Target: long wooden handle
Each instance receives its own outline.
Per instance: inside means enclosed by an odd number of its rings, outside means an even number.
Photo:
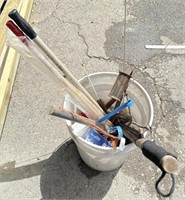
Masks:
[[[36,61],[40,63],[41,64],[33,65],[36,66],[41,71],[49,78],[60,88],[64,88],[65,85],[65,91],[71,96],[73,97],[69,99],[78,107],[88,116],[93,119],[98,119],[103,116],[102,115],[101,111],[99,111],[95,105],[86,97],[84,93],[83,93],[65,78],[63,76],[60,71],[59,71],[45,58],[43,54],[38,55],[38,51],[35,46],[30,43],[28,38],[26,36],[26,42],[23,40],[19,38],[27,47],[32,57],[36,59]],[[20,35],[20,30],[18,29],[17,25],[8,21],[6,24],[12,31],[15,35]],[[29,60],[30,64],[34,61]],[[64,89],[63,91],[63,96],[67,93],[64,94]],[[22,33],[21,34],[24,35],[23,31]]]
[[[85,89],[77,80],[73,75],[66,67],[58,58],[48,47],[41,39],[33,29],[29,23],[20,15],[16,9],[13,9],[9,14],[9,16],[18,26],[29,38],[33,40],[38,47],[44,52],[59,69],[64,73],[65,77],[87,97],[96,107],[102,114],[102,117],[104,113],[100,106],[98,104],[92,97]]]

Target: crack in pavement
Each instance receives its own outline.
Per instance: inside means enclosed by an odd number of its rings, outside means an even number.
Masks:
[[[149,73],[145,72],[145,69],[147,68],[141,69],[138,67],[140,66],[136,67],[135,65],[131,65],[136,69],[137,69],[143,76],[144,72],[151,81],[156,91],[157,96],[160,102],[160,104],[159,104],[161,116],[159,117],[161,118],[160,121],[163,120],[164,116],[165,118],[166,116],[163,109],[163,100],[160,94],[157,83],[156,82],[155,78],[152,77]],[[148,62],[148,60],[144,61],[147,62]],[[150,57],[149,61],[151,59]],[[153,56],[154,57],[157,55]]]
[[[117,62],[118,61],[124,62],[124,60],[120,58],[114,57],[106,57],[108,58],[101,56],[90,55],[89,50],[89,46],[84,35],[81,32],[81,28],[80,24],[76,23],[77,22],[66,21],[62,21],[59,17],[55,16],[52,16],[61,22],[63,24],[71,24],[76,26],[78,30],[77,33],[78,35],[82,40],[86,47],[85,55],[86,53],[86,55],[89,59],[87,62],[88,63],[90,59],[95,59],[97,59],[111,62],[113,61]],[[127,63],[127,64],[132,66],[132,64],[129,64],[126,60],[125,63]],[[83,65],[84,65],[83,61],[82,64]]]
[[[65,24],[69,24],[74,25],[76,26],[78,30],[77,33],[79,37],[83,39],[83,38],[82,34],[81,36],[79,31],[80,29],[80,25],[77,23],[69,21],[65,21],[60,19],[59,16],[54,16],[53,14],[54,19],[55,18],[62,24],[66,34],[67,36],[67,31],[65,25]],[[86,66],[89,60],[85,61],[87,62],[85,64],[84,62],[79,55],[77,49],[72,45],[70,46],[74,49],[79,60],[81,65],[84,66]],[[74,38],[71,38],[68,36],[69,41],[70,41]],[[88,44],[86,44],[87,49],[88,48]],[[87,41],[83,40],[85,44],[85,42]],[[86,55],[90,58],[87,54],[86,52]]]
[[[77,33],[78,35],[82,40],[86,47],[86,56],[91,59],[93,58],[96,59],[108,61],[115,61],[119,60],[120,61],[124,61],[123,59],[115,57],[106,57],[100,56],[90,55],[89,50],[89,46],[84,35],[81,33],[81,28],[80,24],[74,22],[64,21],[63,20],[64,25],[66,23],[74,25],[76,25],[78,29]],[[59,19],[58,19],[58,20],[62,21]]]
[[[115,61],[115,62],[120,61],[127,64],[129,66],[133,67],[133,68],[138,70],[141,74],[147,74],[148,78],[151,80],[154,87],[156,91],[156,93],[160,102],[159,106],[160,108],[161,117],[160,121],[161,120],[166,116],[163,109],[163,101],[164,101],[161,96],[155,78],[154,78],[148,73],[144,71],[147,69],[147,66],[141,69],[141,66],[145,63],[149,62],[153,59],[163,53],[161,52],[156,54],[149,58],[150,59],[145,60],[138,64],[138,66],[135,65],[128,62],[129,61],[123,61],[125,60],[120,58],[114,57],[106,57],[100,56],[90,55],[89,50],[89,46],[84,35],[81,32],[81,28],[80,24],[76,23],[77,22],[68,21],[64,21],[59,18],[59,16],[54,16],[55,10],[53,10],[51,15],[48,17],[53,17],[60,21],[64,26],[64,24],[68,24],[75,25],[77,28],[77,33],[78,35],[82,40],[86,47],[85,55],[90,59],[85,63],[81,60],[81,65],[83,66],[87,64],[91,59],[97,59],[106,61],[110,62]],[[56,6],[56,10],[59,4],[59,0]]]
[[[55,11],[57,10],[60,3],[60,0],[58,0],[56,5],[55,7],[49,16],[48,16],[43,20],[37,23],[43,22],[50,18],[51,17],[53,17],[59,20],[61,23],[66,24],[71,24],[76,26],[77,28],[77,33],[78,35],[82,40],[86,47],[85,55],[90,59],[86,61],[86,63],[83,62],[81,58],[81,64],[82,66],[87,65],[90,60],[93,59],[97,59],[106,61],[110,62],[115,61],[115,62],[120,61],[124,63],[124,62],[128,65],[136,69],[142,74],[146,73],[148,77],[151,80],[154,87],[156,91],[156,93],[160,102],[160,104],[159,105],[162,117],[160,118],[166,117],[163,107],[164,101],[168,101],[166,100],[164,100],[161,96],[158,87],[160,87],[156,82],[155,78],[154,78],[148,73],[144,71],[147,69],[147,66],[142,67],[143,64],[149,62],[158,56],[162,54],[165,54],[165,52],[161,51],[158,53],[157,53],[148,59],[143,61],[137,65],[137,67],[133,64],[123,60],[123,59],[115,57],[107,57],[92,55],[90,55],[89,50],[89,46],[84,35],[81,32],[81,27],[78,23],[70,21],[64,21],[59,18],[59,16],[54,16],[54,13],[58,13]],[[172,101],[171,101],[169,102],[174,102]],[[183,109],[182,107],[181,109]],[[140,69],[141,68],[143,69]]]
[[[51,13],[52,14],[47,15],[45,18],[40,21],[36,22],[36,24],[41,24],[39,23],[45,22],[50,18],[54,16],[54,14],[57,10],[60,3],[60,0],[58,0]],[[52,3],[53,5],[55,4],[53,3]],[[35,4],[36,6],[36,3]]]
[[[160,52],[158,53],[157,53],[145,60],[144,60],[138,64],[138,67],[142,67],[142,65],[145,65],[143,64],[148,63],[160,55],[164,53]],[[143,71],[147,69],[149,67],[146,66],[142,68]]]
[[[152,76],[148,73],[147,73],[149,78],[152,80],[154,87],[156,91],[156,93],[160,102],[159,107],[160,107],[160,111],[162,116],[160,120],[163,120],[164,116],[165,118],[166,116],[163,109],[163,101],[164,101],[160,94],[157,83],[156,84],[155,78],[151,77]]]
[[[73,22],[65,21],[62,22],[65,23],[71,24],[77,26],[78,32],[77,30],[78,35],[82,40],[86,47],[86,54],[89,59],[87,62],[87,64],[90,60],[91,59],[97,59],[112,62],[110,61],[115,61],[115,62],[119,61],[123,62],[132,67],[136,69],[142,74],[147,74],[147,76],[151,79],[153,84],[156,91],[156,93],[160,102],[159,108],[160,106],[161,115],[162,115],[160,120],[162,120],[165,116],[165,114],[163,108],[163,100],[160,94],[157,83],[156,84],[155,78],[154,78],[148,73],[143,71],[148,67],[141,69],[133,64],[129,63],[128,61],[124,61],[123,59],[115,57],[114,58],[108,57],[110,58],[106,58],[102,56],[94,56],[89,54],[89,46],[84,35],[80,32],[81,29],[80,24]],[[157,54],[156,54],[148,59],[139,64],[140,67],[143,63],[150,62],[150,60],[151,60],[161,54],[161,53]],[[59,19],[58,19],[58,20],[62,21]],[[82,65],[84,64],[83,62]]]
[[[86,46],[86,54],[90,59],[94,58],[95,59],[99,59],[99,60],[101,59],[107,61],[113,61],[117,62],[118,60],[124,62],[128,65],[131,66],[136,69],[142,74],[147,74],[150,79],[151,79],[153,84],[156,91],[156,93],[160,102],[160,105],[159,105],[161,113],[162,116],[160,120],[161,120],[166,116],[163,109],[163,100],[161,96],[160,95],[160,94],[157,83],[156,84],[155,78],[154,78],[148,73],[143,71],[148,67],[143,68],[145,69],[140,69],[140,68],[135,66],[135,65],[128,62],[129,61],[124,61],[123,59],[114,57],[115,58],[108,57],[110,58],[106,58],[101,56],[94,56],[89,54],[89,46],[83,34],[81,32],[80,34],[80,29],[81,29],[79,24],[72,22],[69,23],[74,24],[78,27],[78,33],[79,37],[81,37],[83,41]],[[160,55],[161,53],[161,52],[157,54],[156,54],[148,59],[149,60],[146,60],[139,64],[138,66],[140,66],[144,63],[149,62],[154,58]]]
[[[156,82],[155,78],[151,76],[148,72],[144,71],[147,69],[147,66],[143,67],[145,68],[140,69],[140,68],[144,63],[148,63],[157,57],[162,54],[166,54],[164,53],[160,51],[160,52],[154,55],[148,59],[143,61],[144,62],[139,63],[138,67],[137,68],[134,64],[133,66],[142,74],[145,74],[143,73],[147,74],[148,78],[150,78],[150,80],[151,80],[154,87],[156,91],[156,93],[160,102],[159,106],[160,108],[161,115],[162,115],[160,120],[163,120],[164,117],[166,117],[163,107],[164,102],[165,100],[161,97],[158,87],[163,87],[159,85]],[[171,102],[173,102],[172,99]]]

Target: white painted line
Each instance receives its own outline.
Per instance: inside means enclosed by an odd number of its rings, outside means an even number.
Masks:
[[[145,48],[148,49],[185,49],[185,45],[145,45]]]

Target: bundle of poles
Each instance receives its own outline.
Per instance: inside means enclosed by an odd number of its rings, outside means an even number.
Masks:
[[[41,71],[61,89],[63,89],[63,94],[66,95],[66,92],[74,98],[69,99],[74,101],[73,103],[77,105],[88,117],[92,118],[97,119],[103,116],[103,111],[96,101],[95,101],[76,79],[59,59],[55,55],[46,45],[32,28],[19,14],[17,10],[13,10],[13,11],[9,13],[10,18],[14,20],[14,22],[10,20],[6,24],[11,31],[15,34],[24,45],[24,49],[29,53],[29,57],[27,57],[28,61],[32,64],[34,63],[36,65],[37,69]],[[22,54],[21,49],[15,49]],[[49,58],[50,62],[45,57]],[[30,60],[30,54],[32,60]]]
[[[20,16],[17,10],[12,10],[9,14],[10,19],[6,24],[11,31],[15,34],[24,49],[26,53],[20,48],[15,47],[11,45],[33,65],[42,72],[51,80],[61,89],[64,96],[69,95],[70,101],[84,113],[88,117],[85,118],[69,111],[62,109],[50,108],[49,114],[79,123],[85,124],[90,127],[98,131],[102,134],[117,140],[121,139],[117,136],[114,136],[107,132],[107,128],[110,128],[114,124],[108,118],[103,121],[99,121],[106,115],[104,114],[109,114],[109,108],[115,103],[115,110],[120,107],[120,103],[123,97],[123,93],[125,92],[128,85],[129,80],[132,74],[132,72],[128,75],[126,75],[122,72],[120,72],[110,93],[111,99],[105,103],[100,99],[97,102],[84,88],[50,49],[46,45],[40,38],[30,25],[25,19]],[[124,136],[142,150],[143,155],[149,159],[161,169],[163,173],[168,173],[172,175],[177,169],[177,158],[171,153],[156,144],[155,142],[145,139],[139,131],[127,125],[122,124],[122,128],[124,131]],[[170,193],[166,195],[168,197]],[[171,188],[171,193],[173,192]]]

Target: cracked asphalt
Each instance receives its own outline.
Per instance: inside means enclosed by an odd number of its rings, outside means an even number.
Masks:
[[[162,199],[177,200],[185,199],[185,93],[185,50],[163,50],[145,49],[144,45],[151,44],[185,44],[185,2],[181,0],[172,1],[158,0],[127,0],[127,12],[125,62],[124,61],[124,1],[116,0],[100,1],[96,0],[76,1],[62,0],[36,0],[34,4],[30,22],[35,28],[43,40],[56,54],[74,75],[78,79],[87,74],[102,71],[118,72],[120,70],[134,69],[133,78],[143,85],[151,97],[154,107],[154,120],[152,128],[152,134],[148,137],[177,155],[179,163],[179,169],[175,175],[176,181],[176,187],[172,197],[163,198],[156,194],[154,185],[161,172],[149,161],[143,157],[139,149],[131,153],[121,168],[110,172],[98,172],[86,166],[80,158],[75,145],[70,139],[69,133],[63,120],[48,116],[47,109],[49,105],[59,106],[63,104],[63,96],[58,88],[30,65],[23,59],[21,59],[16,78],[0,145],[0,199],[6,200],[11,199],[17,200],[32,199],[125,199],[141,200],[146,199],[158,200]],[[168,176],[160,187],[167,190],[170,186],[170,180]]]

